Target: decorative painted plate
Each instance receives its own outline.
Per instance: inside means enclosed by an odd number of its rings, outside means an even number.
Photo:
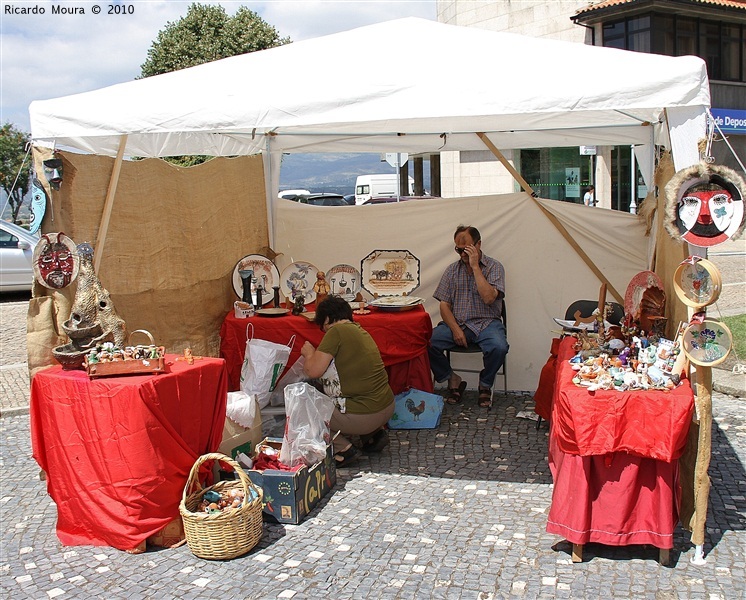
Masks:
[[[718,321],[705,319],[700,323],[692,323],[684,330],[682,345],[684,352],[692,363],[702,366],[714,366],[721,363],[727,358],[732,346],[732,334],[726,325]]]
[[[420,285],[420,260],[408,250],[375,250],[361,260],[362,287],[373,296],[400,296],[411,293]]]
[[[264,308],[256,311],[256,314],[260,316],[271,317],[277,317],[286,315],[290,313],[290,310],[285,308]]]
[[[256,301],[257,297],[256,292],[258,287],[262,286],[262,306],[273,303],[273,293],[272,286],[280,286],[280,275],[279,270],[273,262],[265,256],[258,254],[250,254],[239,260],[233,270],[232,279],[233,288],[238,297],[242,299],[243,295],[243,283],[240,271],[253,270],[251,289],[252,291],[252,302],[256,307]]]
[[[386,296],[374,299],[368,303],[369,305],[385,311],[396,312],[410,310],[423,303],[422,298],[411,296]]]
[[[353,301],[362,287],[360,272],[355,267],[345,264],[340,264],[331,268],[326,274],[326,280],[330,287],[330,294],[337,295],[349,301]]]
[[[695,256],[690,256],[677,267],[673,279],[674,288],[678,297],[685,305],[695,308],[701,308],[712,304],[716,302],[721,292],[721,278],[720,273],[716,266],[708,260]]]
[[[282,272],[280,276],[280,288],[285,297],[293,301],[298,295],[303,294],[304,298],[304,304],[312,303],[316,299],[317,293],[313,289],[317,280],[316,276],[319,271],[315,266],[307,262],[294,262],[286,267]]]
[[[642,271],[632,278],[626,290],[624,302],[624,310],[625,314],[631,315],[636,318],[639,316],[644,293],[650,288],[657,288],[662,291],[665,289],[658,275],[652,271]]]

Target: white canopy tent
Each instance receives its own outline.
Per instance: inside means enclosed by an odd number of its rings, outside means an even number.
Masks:
[[[551,318],[572,299],[597,297],[599,278],[620,289],[633,273],[646,267],[644,227],[629,215],[537,200],[528,196],[437,201],[372,207],[362,225],[358,210],[282,205],[276,208],[281,153],[338,152],[383,152],[436,153],[441,151],[490,149],[501,159],[500,149],[605,145],[635,145],[649,190],[653,188],[653,145],[669,147],[676,171],[699,161],[698,142],[705,137],[709,90],[705,63],[697,57],[666,57],[448,25],[412,18],[382,23],[71,96],[31,103],[30,112],[33,144],[116,158],[97,234],[96,259],[100,261],[123,156],[157,157],[194,154],[221,156],[262,154],[270,243],[291,259],[314,261],[324,269],[341,254],[360,258],[370,251],[371,237],[379,227],[381,244],[417,249],[423,261],[421,296],[429,297],[446,258],[436,259],[436,246],[447,251],[457,220],[468,219],[490,236],[484,250],[505,262],[508,273],[511,351],[510,356],[510,389],[534,389],[549,346]],[[203,279],[214,283],[213,312],[227,311],[232,301],[223,284],[229,275],[213,266]],[[166,289],[174,304],[189,302],[178,294],[195,285],[180,274],[179,288]],[[200,307],[191,305],[179,312],[193,329],[200,328]],[[543,230],[524,232],[530,219],[554,225],[553,236]],[[703,540],[705,505],[698,528],[697,544]],[[427,217],[428,229],[417,227]],[[527,184],[514,173],[528,193]]]
[[[704,61],[696,57],[666,57],[448,25],[415,18],[407,18],[364,27],[66,97],[34,102],[30,105],[31,134],[36,145],[53,145],[116,157],[126,134],[125,155],[148,157],[193,154],[220,156],[292,152],[428,152],[485,149],[475,132],[484,132],[501,149],[563,146],[659,143],[668,146],[670,129],[677,169],[698,160],[690,141],[703,133],[710,93]],[[582,86],[577,77],[593,82]]]
[[[649,55],[442,24],[411,18],[378,24],[62,98],[33,102],[30,107],[33,144],[117,157],[97,235],[96,260],[101,259],[121,161],[125,155],[148,157],[191,154],[223,156],[263,154],[270,245],[294,260],[319,261],[318,266],[329,269],[334,252],[327,247],[321,251],[297,229],[290,232],[279,219],[290,220],[289,207],[276,208],[280,159],[285,152],[400,152],[417,153],[489,148],[501,158],[500,149],[558,146],[626,144],[640,146],[649,163],[643,174],[652,189],[653,143],[671,147],[677,170],[698,160],[697,141],[704,137],[709,94],[705,63],[699,58]],[[617,265],[606,264],[598,254],[582,259],[589,268],[583,289],[566,292],[596,298],[600,280],[622,292],[631,273],[645,268],[644,227],[640,226],[634,260],[617,251]],[[385,229],[387,238],[401,239],[405,247],[434,242],[411,224],[402,229],[405,219],[375,219],[390,209],[383,206],[366,220],[366,227]],[[524,375],[516,375],[513,389],[531,389],[543,361],[548,330],[530,348]],[[549,203],[536,204],[580,256],[595,252],[572,239],[578,234]],[[524,302],[512,323],[524,328],[558,315],[556,306],[529,307]],[[449,235],[464,211],[445,202],[431,205],[442,214],[444,235]],[[480,203],[472,224],[500,231],[494,216]],[[362,247],[361,236],[353,236],[347,254],[358,259],[374,248]],[[580,73],[592,74],[593,86],[579,85],[574,76]],[[533,296],[557,286],[548,280],[526,295]],[[612,231],[590,231],[587,240],[613,237]],[[435,260],[422,268],[442,270],[443,264]],[[619,228],[618,220],[612,219],[598,227]],[[361,227],[354,208],[349,227]],[[321,220],[331,218],[325,210],[313,212]],[[500,246],[489,251],[499,258],[506,248]],[[332,243],[333,231],[316,238]],[[540,249],[544,253],[558,253],[557,247]],[[430,286],[417,294],[430,297]]]

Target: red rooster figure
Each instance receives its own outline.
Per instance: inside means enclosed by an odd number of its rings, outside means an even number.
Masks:
[[[418,421],[421,414],[425,412],[426,406],[425,400],[422,400],[417,406],[411,398],[407,398],[405,402],[406,407],[414,416],[414,421]]]

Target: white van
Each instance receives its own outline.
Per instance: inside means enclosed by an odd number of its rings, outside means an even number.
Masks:
[[[398,179],[397,174],[377,174],[361,175],[357,177],[355,189],[355,205],[361,205],[372,198],[379,197],[396,197],[397,193]],[[413,195],[413,189],[414,181],[412,177],[408,177],[408,195]]]

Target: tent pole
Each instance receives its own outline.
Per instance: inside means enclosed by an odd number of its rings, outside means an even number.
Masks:
[[[554,215],[550,212],[536,200],[536,194],[532,188],[507,160],[486,135],[485,133],[477,132],[477,135],[508,170],[514,178],[521,186],[527,194],[531,196],[542,211],[591,270],[606,287],[611,294],[622,304],[624,304],[624,299],[614,287],[572,237],[567,230]]]
[[[525,192],[532,196],[535,196],[535,192],[532,188],[518,172],[509,162],[499,150],[483,132],[477,132],[477,135],[493,154],[503,165],[510,173],[519,184]]]
[[[561,223],[554,214],[547,209],[535,198],[532,198],[536,204],[555,227],[562,235],[568,243],[582,259],[591,270],[606,287],[608,291],[612,294],[619,303],[624,304],[624,299],[586,253],[582,249],[567,230]]]
[[[93,264],[95,273],[98,274],[103,252],[115,195],[128,136],[126,134],[121,136],[119,147],[111,175],[104,206],[95,246],[95,251]]]

